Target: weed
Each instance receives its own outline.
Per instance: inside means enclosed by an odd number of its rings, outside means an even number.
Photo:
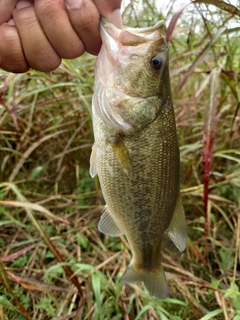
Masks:
[[[143,286],[123,285],[119,279],[131,259],[128,245],[124,237],[111,238],[98,232],[97,224],[102,213],[103,200],[97,179],[91,179],[88,172],[89,160],[93,138],[91,118],[91,99],[93,92],[94,70],[94,57],[86,54],[72,61],[64,60],[60,68],[49,74],[32,71],[17,76],[0,70],[0,270],[0,319],[51,319],[55,320],[66,319],[138,319],[175,320],[240,319],[240,264],[239,260],[240,252],[240,117],[239,10],[225,1],[196,0],[182,10],[177,5],[177,1],[170,1],[164,13],[170,50],[170,64],[172,91],[175,108],[181,155],[182,196],[188,225],[188,243],[186,252],[179,254],[168,239],[165,240],[163,263],[170,287],[170,297],[164,301],[151,297]],[[138,0],[130,3],[123,12],[124,24],[131,26],[148,26],[163,17],[154,1]]]

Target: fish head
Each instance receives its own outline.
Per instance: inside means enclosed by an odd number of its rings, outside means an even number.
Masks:
[[[119,90],[128,95],[143,98],[157,94],[160,94],[163,78],[164,71],[168,69],[168,47],[163,34],[164,30],[164,26],[163,21],[159,21],[155,26],[147,28],[131,28],[119,29],[102,18],[101,25],[101,33],[103,44],[103,54],[105,58],[101,59],[105,72],[105,83],[109,83],[112,88]]]
[[[95,90],[101,98],[95,101],[97,112],[104,121],[112,127],[125,133],[134,131],[144,126],[155,118],[164,99],[165,102],[170,96],[169,74],[168,67],[168,47],[164,35],[164,24],[161,20],[152,27],[146,28],[126,28],[120,29],[102,18],[100,25],[100,29],[102,40],[102,47],[96,62],[96,83]]]

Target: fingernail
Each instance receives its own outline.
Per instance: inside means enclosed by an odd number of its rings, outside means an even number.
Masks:
[[[32,6],[31,2],[29,1],[19,1],[16,5],[16,9],[18,10],[26,7]]]
[[[16,26],[15,25],[14,19],[10,19],[9,21],[8,19],[8,25],[12,26]]]
[[[66,0],[67,2],[67,4],[71,9],[80,8],[81,4],[82,4],[82,0]]]

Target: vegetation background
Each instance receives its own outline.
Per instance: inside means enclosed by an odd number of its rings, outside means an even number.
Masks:
[[[186,213],[188,233],[188,240],[186,252],[179,254],[167,237],[164,243],[163,261],[170,288],[170,297],[164,301],[151,297],[143,287],[122,285],[119,280],[131,258],[128,245],[124,237],[110,238],[98,232],[97,225],[102,212],[103,201],[98,180],[90,178],[88,170],[90,153],[93,140],[91,117],[91,100],[93,92],[95,57],[86,54],[80,58],[72,61],[65,60],[57,70],[49,74],[33,71],[23,74],[11,74],[0,70],[0,281],[0,320],[35,319],[39,320],[82,319],[149,319],[153,320],[210,319],[240,320],[240,111],[240,10],[224,1],[210,0],[196,1],[182,11],[176,12],[176,1],[169,1],[164,17],[158,10],[154,1],[134,0],[123,11],[124,23],[129,26],[150,26],[160,19],[166,19],[167,33],[170,49],[170,64],[172,89],[181,154],[182,197]]]

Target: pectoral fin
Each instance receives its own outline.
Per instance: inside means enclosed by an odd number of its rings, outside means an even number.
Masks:
[[[115,237],[120,235],[124,233],[119,229],[119,228],[111,215],[108,211],[107,206],[105,206],[103,215],[102,215],[98,225],[98,230],[101,232],[110,236],[115,236]]]
[[[131,181],[132,179],[132,169],[130,156],[128,150],[124,144],[121,140],[113,140],[115,141],[109,140],[109,142],[114,152],[116,158],[121,165],[124,172],[128,177]]]
[[[89,171],[92,178],[97,175],[97,155],[95,142],[92,147],[92,150],[90,158],[90,169]]]
[[[185,250],[186,246],[186,237],[187,239],[186,227],[185,216],[180,194],[179,194],[175,208],[174,214],[167,230],[168,235],[174,243],[179,250],[181,252]]]

